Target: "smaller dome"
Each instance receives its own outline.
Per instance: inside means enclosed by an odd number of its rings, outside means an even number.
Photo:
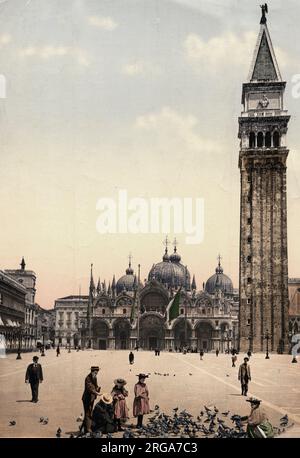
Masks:
[[[164,263],[165,262],[169,262],[170,258],[168,254],[167,247],[165,250],[165,254],[164,254],[162,259]]]
[[[174,252],[170,257],[170,261],[174,263],[179,263],[181,260],[181,256],[177,253],[177,249],[175,246],[174,251]]]
[[[121,294],[120,293],[125,290],[128,291],[133,291],[136,281],[136,276],[134,275],[134,271],[131,266],[131,262],[129,262],[129,266],[126,270],[126,274],[119,278],[116,284],[116,288],[117,294]]]
[[[233,294],[233,285],[232,281],[228,276],[223,273],[223,269],[220,264],[220,255],[219,257],[219,262],[217,267],[215,270],[216,273],[210,277],[207,281],[205,285],[205,292],[206,292],[212,295],[216,293],[217,291],[221,290],[224,294],[231,295]]]

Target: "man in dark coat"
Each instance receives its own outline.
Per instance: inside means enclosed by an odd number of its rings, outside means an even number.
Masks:
[[[84,392],[82,396],[83,405],[84,409],[84,419],[82,425],[86,432],[92,433],[92,415],[94,402],[100,392],[100,388],[97,382],[97,375],[99,371],[99,366],[92,366],[90,372],[85,379],[85,387]]]
[[[39,383],[42,383],[43,379],[42,367],[41,366],[38,362],[39,359],[38,356],[34,356],[33,359],[33,363],[29,364],[26,371],[25,379],[25,383],[30,383],[32,394],[32,398],[31,402],[37,403],[38,401],[38,395]]]
[[[132,364],[134,363],[134,355],[132,351],[129,353],[129,363]]]
[[[248,364],[249,358],[245,357],[244,359],[244,363],[241,364],[239,368],[238,379],[240,382],[241,383],[242,395],[247,396],[248,388],[248,383],[251,379],[251,376],[250,367]]]

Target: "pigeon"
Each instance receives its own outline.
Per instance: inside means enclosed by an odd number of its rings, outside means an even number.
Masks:
[[[69,437],[69,438],[73,439],[75,437],[72,433]]]
[[[45,417],[42,424],[45,425],[47,425],[49,420],[47,417]]]
[[[61,436],[61,433],[62,431],[60,427],[57,429],[56,436],[58,438],[62,437]]]
[[[83,414],[82,414],[75,420],[78,422],[82,422],[83,420]]]
[[[154,410],[159,410],[159,406],[157,405],[155,405]]]
[[[16,421],[15,420],[11,420],[9,424],[11,425],[9,426],[15,426],[16,425]]]
[[[194,374],[190,373],[188,374],[191,376]]]
[[[227,416],[228,416],[228,415],[230,411],[226,411],[228,412],[222,412],[222,415]]]
[[[44,417],[40,417],[40,422],[41,424],[44,420]]]

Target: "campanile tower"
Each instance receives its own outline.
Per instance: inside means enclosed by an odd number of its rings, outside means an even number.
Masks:
[[[239,131],[240,145],[239,162],[241,186],[240,215],[240,303],[239,326],[240,350],[265,351],[267,339],[271,350],[287,351],[288,333],[288,279],[287,234],[286,175],[286,164],[288,152],[286,145],[287,128],[290,117],[284,107],[284,94],[286,83],[282,80],[269,33],[266,19],[267,5],[263,5],[259,33],[247,82],[243,84],[242,95],[243,110],[239,119]]]

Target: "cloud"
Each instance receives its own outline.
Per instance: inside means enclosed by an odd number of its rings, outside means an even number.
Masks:
[[[53,46],[44,46],[40,47],[32,46],[27,47],[20,50],[20,56],[23,58],[37,57],[45,60],[50,58],[59,57],[70,56],[77,60],[78,64],[84,66],[88,66],[90,63],[85,51],[83,49],[75,47],[59,46]]]
[[[184,46],[186,57],[190,63],[200,70],[208,69],[215,70],[218,68],[226,66],[241,66],[250,65],[249,58],[253,53],[257,37],[257,34],[253,32],[245,32],[242,36],[238,36],[230,32],[226,32],[223,36],[217,36],[205,41],[198,34],[189,34],[184,41]]]
[[[257,40],[257,33],[252,31],[248,31],[239,36],[231,32],[227,32],[220,36],[214,37],[206,41],[196,34],[189,34],[184,41],[184,48],[186,57],[196,71],[214,71],[224,69],[230,67],[249,69]],[[276,58],[278,59],[279,67],[285,67],[293,63],[294,59],[286,52],[276,46],[275,51]]]
[[[197,130],[200,125],[198,118],[192,115],[183,115],[169,107],[163,107],[159,113],[151,113],[144,115],[138,116],[135,122],[135,127],[151,134],[152,135],[154,131],[158,132],[160,145],[165,144],[168,156],[172,150],[169,146],[174,145],[175,149],[183,151],[192,150],[195,152],[210,153],[222,152],[221,145],[214,141],[207,138],[202,137]]]
[[[121,70],[122,73],[126,75],[131,77],[141,75],[151,74],[153,76],[158,75],[161,73],[161,69],[157,66],[148,62],[142,61],[136,61],[134,62],[128,63],[124,65],[123,66]]]
[[[115,30],[118,26],[118,25],[111,17],[91,16],[88,19],[89,24],[96,27],[107,31],[111,31]]]
[[[1,35],[0,36],[0,48],[1,48],[6,45],[12,41],[12,39],[11,35],[7,34],[3,34]]]

